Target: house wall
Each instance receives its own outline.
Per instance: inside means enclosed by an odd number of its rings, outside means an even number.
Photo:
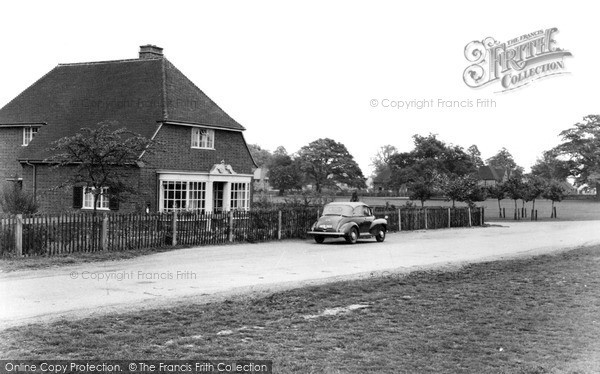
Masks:
[[[145,155],[142,161],[147,162],[149,168],[189,171],[197,171],[208,172],[213,165],[220,163],[230,164],[237,174],[252,174],[255,167],[253,163],[251,156],[241,132],[215,130],[215,149],[213,150],[191,148],[191,141],[192,127],[164,124],[154,139],[161,144],[162,152]]]
[[[158,152],[147,152],[143,158],[144,164],[142,168],[132,168],[127,171],[129,184],[139,192],[123,196],[125,200],[120,203],[119,212],[143,212],[148,205],[151,211],[158,211],[158,170],[166,170],[208,173],[214,164],[219,164],[223,161],[231,166],[237,174],[252,174],[254,165],[242,135],[238,132],[215,130],[215,150],[191,149],[191,127],[184,126],[164,125],[154,139],[160,144]],[[74,172],[74,168],[70,167],[57,168],[42,164],[36,164],[36,194],[41,213],[70,213],[82,211],[73,207],[73,190],[72,186],[65,188],[56,188],[71,178]],[[24,191],[34,193],[33,167],[28,165],[22,165],[16,164],[22,170]],[[248,177],[248,183],[251,183],[251,177]]]
[[[86,211],[86,209],[73,209],[73,186],[71,185],[62,188],[58,188],[71,178],[75,172],[74,167],[62,167],[58,168],[42,164],[36,164],[35,169],[36,178],[35,189],[36,198],[39,205],[39,212],[44,213],[59,214]],[[142,212],[145,207],[145,194],[141,193],[123,195],[125,200],[120,203],[119,212]],[[34,173],[33,166],[27,165],[23,165],[23,189],[32,194],[34,193]],[[138,167],[128,169],[124,172],[126,176],[125,179],[129,181],[129,185],[135,189],[140,191],[140,171]]]
[[[225,163],[231,165],[234,171],[239,174],[252,174],[255,167],[245,142],[242,133],[233,131],[215,130],[215,150],[191,148],[192,127],[164,124],[154,139],[160,144],[160,151],[146,153],[142,159],[145,165],[140,172],[140,191],[145,191],[144,201],[149,202],[151,211],[159,210],[158,201],[158,170],[164,170],[194,172],[203,173],[208,173],[215,164]],[[251,183],[251,177],[248,177],[248,183]]]
[[[20,127],[7,127],[3,128],[0,128],[0,190],[12,184],[6,181],[7,178],[22,177],[23,173],[22,167],[17,160],[19,153],[23,147],[23,129]]]

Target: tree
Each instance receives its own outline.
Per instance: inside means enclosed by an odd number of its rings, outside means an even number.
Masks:
[[[414,135],[413,138],[415,146],[412,151],[399,153],[392,155],[389,162],[392,171],[391,184],[396,188],[400,188],[403,184],[416,183],[420,181],[431,184],[434,188],[440,186],[440,182],[448,178],[467,175],[476,172],[476,168],[468,154],[459,146],[448,145],[437,138],[436,134],[430,134],[426,136]]]
[[[248,147],[253,158],[259,168],[266,167],[270,161],[272,156],[271,152],[265,149],[262,149],[260,145],[254,144],[249,144]]]
[[[0,207],[5,213],[14,214],[33,214],[38,211],[39,207],[33,196],[25,192],[18,183],[12,183],[12,186],[4,188],[0,196]]]
[[[531,218],[533,219],[533,213],[535,210],[535,200],[543,194],[547,187],[547,181],[541,177],[533,175],[528,175],[526,179],[523,184],[523,197],[524,201],[532,201],[532,214]]]
[[[562,201],[566,193],[562,183],[558,181],[551,181],[546,187],[545,191],[543,192],[542,197],[552,201],[552,205],[551,218],[556,218],[555,202],[559,202]]]
[[[521,178],[516,176],[511,176],[504,184],[504,188],[508,197],[514,200],[515,211],[514,212],[514,220],[518,219],[518,212],[517,201],[523,197],[523,184]]]
[[[478,168],[485,165],[481,157],[481,153],[476,145],[472,145],[467,149],[467,153],[468,153],[472,163]]]
[[[374,168],[374,174],[376,175],[378,174],[387,168],[389,168],[389,163],[392,156],[398,153],[397,147],[390,145],[385,145],[380,148],[375,156],[371,160],[371,164]]]
[[[564,181],[571,175],[571,171],[575,165],[569,160],[562,160],[557,157],[557,152],[553,150],[543,152],[542,157],[537,159],[536,163],[531,167],[531,175],[538,176],[547,180],[557,180]]]
[[[424,203],[428,200],[433,196],[435,191],[433,185],[424,180],[417,180],[409,184],[409,188],[411,192],[410,199],[415,200],[419,200],[421,203],[421,207],[424,207]]]
[[[565,158],[570,161],[570,173],[575,179],[575,185],[580,186],[586,184],[596,186],[597,196],[600,196],[600,115],[588,115],[583,118],[583,122],[576,123],[572,128],[565,130],[560,133],[563,142],[552,150],[558,155]]]
[[[298,158],[301,170],[307,175],[308,179],[315,183],[316,190],[320,193],[324,186],[333,186],[337,183],[345,184],[351,187],[360,188],[366,187],[365,179],[362,172],[353,157],[348,151],[344,145],[328,138],[321,138],[310,143],[306,146],[302,147],[298,153]]]
[[[452,178],[447,178],[442,185],[442,191],[446,197],[452,201],[452,207],[455,208],[455,201],[464,202],[471,205],[476,201],[483,201],[485,198],[485,194],[480,190],[482,190],[478,183],[477,179],[469,175],[459,176]]]
[[[523,168],[517,165],[513,157],[510,153],[506,148],[501,148],[497,153],[497,154],[487,159],[486,162],[488,166],[505,169],[508,174],[508,178],[514,174],[517,175],[522,175],[523,171]]]
[[[287,189],[300,189],[302,186],[302,174],[298,162],[295,162],[287,153],[284,147],[278,147],[267,165],[270,183],[274,188],[279,189],[279,195],[283,195]]]
[[[381,184],[385,189],[389,188],[391,172],[390,161],[392,156],[398,154],[397,148],[391,145],[385,145],[380,148],[375,156],[371,160],[371,166],[373,166],[373,174],[372,172],[373,181]]]
[[[500,183],[496,183],[498,184],[491,185],[487,187],[487,194],[491,197],[497,199],[498,203],[499,213],[499,217],[502,218],[502,214],[501,201],[502,200],[506,197],[506,190],[504,184]]]
[[[154,151],[152,147],[155,142],[121,128],[114,129],[118,126],[117,122],[100,122],[96,128],[83,128],[75,135],[57,140],[49,150],[54,155],[45,160],[59,167],[74,167],[74,173],[58,187],[65,187],[73,185],[83,185],[93,196],[93,210],[96,215],[99,196],[107,196],[113,201],[121,200],[123,193],[132,193],[136,191],[127,181],[127,169],[141,163],[140,157],[143,152],[150,153]]]

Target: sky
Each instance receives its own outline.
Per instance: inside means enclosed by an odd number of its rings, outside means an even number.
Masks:
[[[592,2],[520,1],[487,2],[407,1],[251,1],[127,1],[82,2],[78,1],[14,1],[0,3],[0,36],[3,57],[0,61],[0,107],[4,105],[59,63],[98,61],[137,58],[140,45],[153,44],[164,48],[165,56],[232,117],[247,129],[244,134],[247,142],[272,151],[282,145],[291,153],[319,138],[331,138],[344,144],[367,176],[371,173],[371,159],[382,145],[392,145],[403,151],[412,150],[412,135],[438,134],[440,140],[466,148],[475,143],[486,160],[504,146],[512,153],[517,163],[528,169],[542,153],[560,143],[559,133],[580,121],[586,114],[599,114],[596,88],[600,86],[598,35],[591,26],[596,24],[597,9]],[[504,92],[498,82],[475,89],[464,84],[463,73],[471,63],[464,57],[467,43],[491,37],[502,43],[532,32],[554,27],[559,31],[554,34],[555,46],[573,53],[564,60],[563,74],[537,80],[521,88]],[[430,107],[392,107],[395,103],[414,101],[435,103]],[[446,101],[472,102],[472,107],[440,106]],[[496,103],[487,107],[477,107],[477,100]]]

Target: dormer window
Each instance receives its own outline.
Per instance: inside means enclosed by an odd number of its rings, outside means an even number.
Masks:
[[[214,149],[214,130],[209,129],[197,128],[192,128],[192,132],[191,147],[199,149]]]
[[[35,135],[38,131],[38,127],[24,127],[23,130],[23,146],[28,146],[31,141]]]

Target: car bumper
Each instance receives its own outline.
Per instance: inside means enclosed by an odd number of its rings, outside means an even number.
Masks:
[[[306,233],[309,235],[319,236],[338,237],[343,237],[347,234],[340,232],[328,232],[314,231],[310,231]]]

